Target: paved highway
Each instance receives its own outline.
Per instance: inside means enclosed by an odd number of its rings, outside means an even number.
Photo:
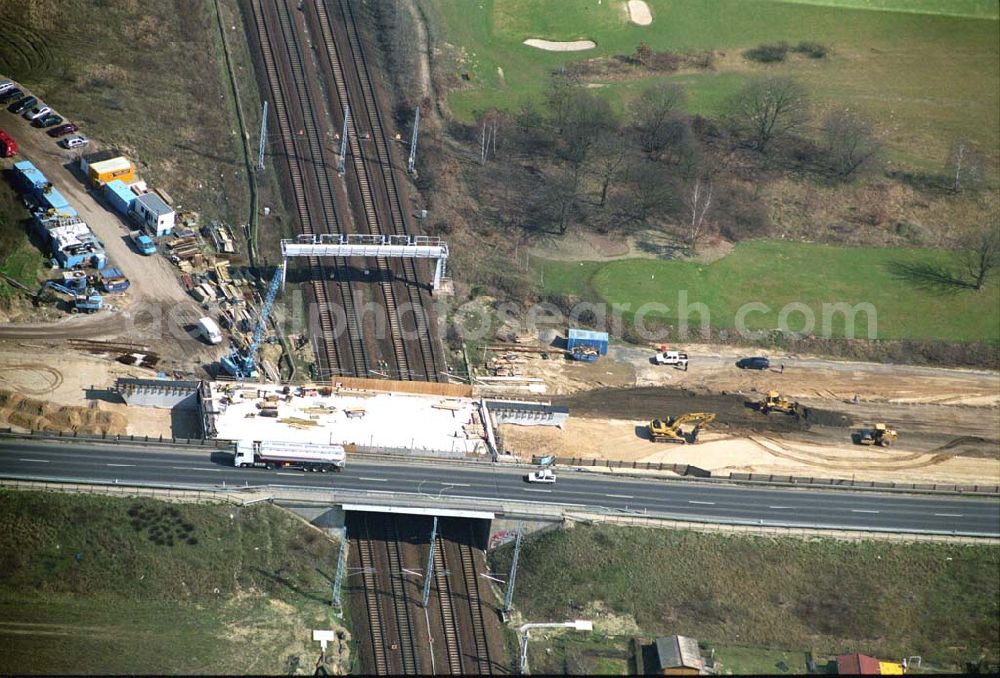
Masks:
[[[845,529],[872,529],[902,532],[928,532],[1000,537],[1000,500],[966,497],[947,497],[720,485],[653,479],[626,478],[561,470],[556,485],[527,484],[523,479],[524,470],[492,465],[439,464],[350,460],[342,473],[326,474],[232,468],[232,454],[216,451],[82,443],[0,440],[0,477],[134,483],[141,482],[196,487],[283,485],[294,487],[408,493],[425,498],[441,497],[466,498],[488,510],[499,500],[537,502],[570,507],[665,513],[679,519],[738,521],[767,525],[810,526]]]

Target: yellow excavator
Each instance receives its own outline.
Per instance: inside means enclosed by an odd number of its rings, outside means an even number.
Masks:
[[[648,427],[650,438],[653,442],[667,442],[683,444],[696,442],[700,429],[716,419],[716,413],[688,413],[675,417],[669,417],[665,419],[655,419],[651,421]],[[687,425],[694,425],[690,432],[685,434],[682,428]]]
[[[757,403],[757,407],[762,413],[767,414],[773,411],[780,412],[791,415],[801,416],[802,410],[798,402],[792,400],[782,395],[777,390],[771,390],[766,394],[765,398]]]
[[[854,438],[857,444],[866,445],[875,445],[883,447],[890,447],[897,440],[898,432],[892,429],[888,429],[885,423],[877,423],[871,428],[863,428],[854,433]]]

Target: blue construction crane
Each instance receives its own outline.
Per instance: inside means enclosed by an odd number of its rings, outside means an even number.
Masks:
[[[252,341],[245,354],[241,354],[238,350],[234,349],[231,353],[220,360],[221,366],[226,373],[239,379],[256,378],[258,374],[256,368],[256,355],[262,340],[269,315],[283,278],[283,265],[277,268],[269,285],[255,330]]]

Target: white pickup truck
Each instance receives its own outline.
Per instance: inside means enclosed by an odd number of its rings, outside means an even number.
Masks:
[[[675,351],[662,351],[655,354],[654,361],[659,365],[670,365],[687,370],[689,359],[687,353]]]

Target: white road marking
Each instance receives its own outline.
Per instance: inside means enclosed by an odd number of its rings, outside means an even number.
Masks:
[[[359,480],[367,481],[382,482],[387,482],[389,478],[379,478],[363,477],[359,477]]]
[[[549,489],[531,488],[525,488],[524,491],[535,492],[551,493],[553,491]]]
[[[111,463],[107,463],[106,466],[113,467],[132,467],[137,466],[134,464],[123,464]]]
[[[715,505],[715,502],[709,502],[693,500],[689,500],[688,502],[689,504],[710,505]]]
[[[438,481],[445,485],[449,487],[455,486],[456,487],[471,487],[471,484],[465,483],[456,483],[452,482]]]
[[[963,514],[940,513],[935,513],[934,516],[939,517],[964,517]]]
[[[375,490],[366,490],[367,493],[372,494],[393,494],[395,493],[391,491]]]
[[[220,470],[218,469],[207,468],[195,467],[171,467],[171,469],[178,470],[200,471],[217,472]]]
[[[877,514],[881,512],[877,510],[851,509],[851,512],[858,513],[862,513]]]
[[[281,472],[277,472],[276,475],[291,476],[293,476],[298,477],[302,475],[302,473],[293,473]]]
[[[20,461],[24,462],[45,463],[50,463],[50,460],[33,459],[25,458],[21,458]]]
[[[607,494],[604,496],[611,498],[633,499],[634,499],[634,496],[628,495],[611,494]]]
[[[794,507],[786,506],[770,506],[767,508],[775,510],[786,510],[791,509]]]

